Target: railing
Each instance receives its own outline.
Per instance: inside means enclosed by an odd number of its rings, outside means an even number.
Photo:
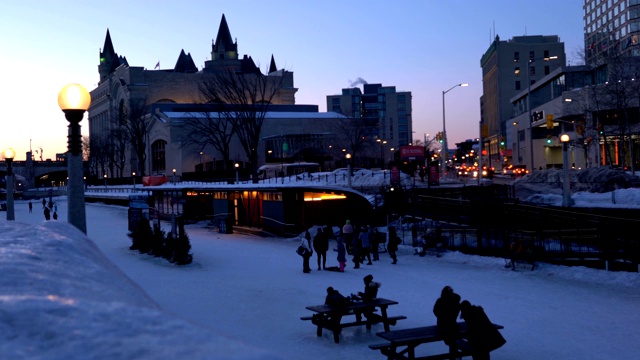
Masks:
[[[640,241],[634,233],[628,230],[640,228],[640,210],[630,209],[604,209],[544,207],[495,201],[472,201],[464,199],[452,199],[422,196],[413,196],[403,207],[409,215],[427,220],[416,224],[416,229],[412,232],[411,225],[404,225],[397,228],[398,234],[406,239],[405,243],[409,244],[413,242],[413,233],[419,238],[426,234],[435,232],[438,227],[447,240],[446,244],[449,248],[469,253],[503,257],[508,256],[510,242],[519,239],[535,252],[538,260],[561,264],[576,264],[613,270],[623,270],[638,271],[640,264]]]

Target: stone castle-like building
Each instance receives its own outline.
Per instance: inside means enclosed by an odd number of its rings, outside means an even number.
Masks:
[[[144,166],[138,163],[138,159],[130,147],[119,145],[113,135],[121,114],[125,114],[135,106],[141,102],[148,106],[155,104],[193,104],[199,102],[198,84],[207,76],[216,72],[230,70],[237,74],[241,74],[270,77],[278,77],[277,83],[281,85],[271,103],[277,105],[295,105],[295,95],[297,90],[294,86],[293,73],[276,67],[273,55],[266,75],[263,75],[250,56],[239,57],[237,41],[233,42],[225,16],[223,14],[218,32],[211,46],[211,60],[207,60],[201,70],[196,66],[190,54],[181,49],[173,69],[148,69],[136,66],[130,66],[126,57],[116,54],[109,30],[107,30],[104,45],[100,52],[98,70],[100,78],[98,85],[91,91],[92,101],[89,111],[89,131],[91,152],[97,156],[98,152],[111,151],[112,156],[124,158],[124,167],[118,169],[103,159],[109,158],[101,155],[102,163],[93,165],[92,173],[100,178],[105,175],[112,177],[130,176],[134,171],[139,175],[157,173],[152,157],[153,149],[164,145],[155,142],[172,143],[172,138],[155,138],[151,128],[147,136],[147,154]],[[164,165],[163,170],[169,167]]]

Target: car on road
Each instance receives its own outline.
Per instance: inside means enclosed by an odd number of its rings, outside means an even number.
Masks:
[[[511,164],[506,167],[502,170],[503,175],[508,175],[514,177],[518,177],[523,176],[529,173],[529,169],[526,169],[526,165],[515,165]]]

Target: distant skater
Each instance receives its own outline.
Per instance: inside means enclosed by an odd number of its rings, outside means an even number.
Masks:
[[[29,213],[33,213],[32,212],[33,205],[31,201],[30,200],[28,204],[29,212]]]

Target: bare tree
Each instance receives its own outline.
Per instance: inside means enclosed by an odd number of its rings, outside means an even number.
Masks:
[[[111,148],[110,142],[107,138],[99,136],[94,136],[89,140],[91,141],[90,148],[90,161],[89,159],[90,167],[94,175],[98,175],[99,173],[106,174],[109,163]]]
[[[226,167],[230,161],[230,144],[235,131],[234,124],[225,117],[223,113],[216,111],[215,112],[203,111],[204,112],[194,114],[184,122],[184,135],[181,146],[197,147],[198,152],[203,150],[206,146],[211,146],[219,152],[223,158],[225,172],[232,171]]]
[[[146,98],[131,98],[128,107],[121,103],[118,113],[117,124],[117,131],[114,135],[118,145],[117,149],[119,154],[125,155],[126,147],[130,146],[136,157],[134,162],[132,158],[132,171],[135,171],[142,176],[146,176],[145,162],[146,164],[146,139],[149,123],[149,108]]]
[[[601,97],[607,110],[605,114],[607,121],[602,125],[603,135],[605,142],[605,148],[609,147],[606,143],[606,131],[610,131],[610,135],[617,136],[622,146],[619,147],[619,156],[616,160],[611,158],[611,151],[607,148],[609,162],[612,166],[618,160],[624,168],[628,160],[633,165],[632,153],[631,130],[632,115],[630,111],[632,107],[637,107],[638,91],[639,89],[635,78],[638,71],[636,62],[629,58],[616,55],[608,58],[607,68],[608,82],[602,86],[602,92]],[[629,140],[629,147],[625,146],[626,140]],[[627,151],[631,151],[631,156],[627,157]]]
[[[83,161],[89,161],[91,152],[90,149],[90,139],[88,135],[83,135],[81,139],[82,143],[82,157]]]
[[[251,172],[257,180],[258,154],[258,147],[263,124],[270,105],[282,87],[284,76],[277,74],[266,76],[259,72],[239,73],[229,69],[225,69],[210,75],[199,84],[199,91],[205,102],[218,105],[220,109],[220,119],[228,121],[233,125],[233,132],[237,137],[247,157]]]
[[[337,143],[341,149],[345,149],[355,159],[369,148],[373,146],[375,142],[374,135],[378,128],[377,123],[377,119],[360,118],[352,117],[345,117],[347,118],[338,119],[335,124],[332,132],[335,134]]]

